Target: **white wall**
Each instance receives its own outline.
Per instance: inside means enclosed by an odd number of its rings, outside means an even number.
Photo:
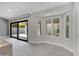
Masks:
[[[28,30],[29,30],[28,33],[29,37],[28,35],[29,39],[29,42],[32,43],[42,43],[55,44],[60,46],[64,46],[62,47],[66,48],[71,51],[74,52],[74,28],[73,24],[74,26],[74,21],[72,20],[74,20],[73,16],[74,8],[74,3],[72,3],[65,5],[56,7],[51,9],[46,10],[38,12],[39,13],[32,14],[33,16],[32,15],[30,20],[27,21],[29,21],[28,26],[29,27]],[[70,34],[71,38],[67,40],[64,40],[66,39],[62,37],[58,38],[54,38],[53,36],[45,36],[45,31],[44,27],[46,26],[43,25],[45,22],[46,17],[47,17],[51,18],[48,16],[53,16],[57,15],[61,16],[62,13],[62,15],[66,13],[66,12],[70,12],[71,14],[71,18],[72,16],[71,21],[71,36]],[[41,36],[37,36],[37,23],[36,23],[38,19],[41,19],[42,23],[42,34]],[[62,19],[62,21],[63,21],[63,20]]]
[[[9,35],[9,24],[8,20],[0,17],[0,37],[4,37]]]
[[[79,3],[76,3],[75,9],[76,7],[76,12],[75,16],[77,20],[75,20],[76,22],[76,31],[77,35],[76,33],[75,45],[75,53],[78,57],[79,55]]]

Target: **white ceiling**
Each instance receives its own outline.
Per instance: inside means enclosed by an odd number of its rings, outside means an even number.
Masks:
[[[8,19],[19,16],[25,14],[31,14],[35,12],[39,12],[39,11],[47,9],[52,8],[56,6],[62,5],[67,3],[69,2],[0,2],[0,17],[7,18]]]

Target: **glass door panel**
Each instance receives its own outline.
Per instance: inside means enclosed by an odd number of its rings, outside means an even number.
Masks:
[[[13,23],[11,24],[12,30],[12,37],[18,38],[17,37],[17,23]]]
[[[19,34],[18,32],[19,36],[18,35],[19,39],[26,40],[27,40],[27,22],[26,21],[24,22],[19,22]]]

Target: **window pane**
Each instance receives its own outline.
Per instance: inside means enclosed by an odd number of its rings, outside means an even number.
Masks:
[[[69,16],[66,16],[66,38],[69,38]]]
[[[38,26],[37,31],[38,36],[41,35],[41,20],[38,20],[38,23],[37,28]]]
[[[47,34],[47,35],[51,35],[51,26],[52,28],[51,20],[50,19],[46,21],[46,28],[47,32],[46,30]]]
[[[53,35],[58,36],[59,36],[60,32],[59,25],[59,18],[54,18],[53,21]]]

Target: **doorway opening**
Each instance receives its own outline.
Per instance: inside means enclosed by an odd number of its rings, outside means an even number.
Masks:
[[[24,21],[19,21],[10,23],[10,37],[15,38],[19,40],[25,41],[28,42],[28,20],[22,20]]]

